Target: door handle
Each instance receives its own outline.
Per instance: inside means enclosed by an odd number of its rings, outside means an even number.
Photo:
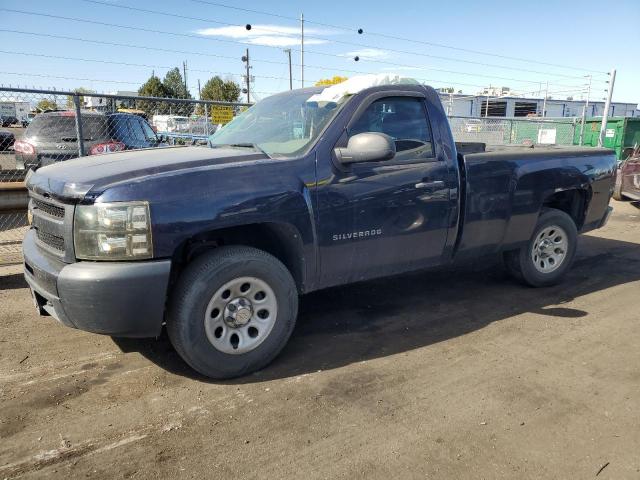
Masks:
[[[444,187],[445,184],[444,181],[432,181],[430,182],[420,182],[416,184],[415,183],[415,188],[418,189],[433,188],[437,188]]]

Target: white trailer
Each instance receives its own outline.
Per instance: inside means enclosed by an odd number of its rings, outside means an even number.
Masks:
[[[13,117],[17,118],[19,123],[25,122],[27,121],[27,117],[31,110],[31,106],[29,102],[15,101],[4,101],[0,103],[0,116],[5,117]]]

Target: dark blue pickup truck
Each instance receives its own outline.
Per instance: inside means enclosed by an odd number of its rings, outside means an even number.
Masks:
[[[322,88],[296,90],[268,97],[242,114],[210,138],[210,147],[174,147],[113,154],[64,162],[40,169],[28,177],[32,226],[24,241],[25,274],[40,314],[51,315],[67,326],[112,336],[157,337],[165,326],[176,350],[194,369],[215,379],[238,376],[264,367],[282,350],[295,326],[299,295],[319,289],[446,264],[458,259],[501,253],[511,274],[531,286],[553,285],[563,279],[575,255],[577,234],[604,226],[611,211],[609,204],[615,183],[616,161],[613,151],[601,149],[518,148],[484,151],[484,145],[456,145],[436,91],[422,85],[393,85],[369,88],[333,101],[316,100]]]

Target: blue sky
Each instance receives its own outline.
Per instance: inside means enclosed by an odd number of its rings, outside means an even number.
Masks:
[[[0,26],[0,39],[0,84],[65,89],[83,86],[98,91],[136,90],[153,71],[162,78],[167,70],[187,60],[189,89],[197,97],[197,83],[217,74],[240,81],[245,68],[240,58],[249,47],[255,81],[252,87],[258,98],[288,88],[288,60],[282,48],[292,48],[294,87],[300,86],[299,14],[305,14],[305,85],[333,75],[354,76],[355,72],[398,73],[419,79],[435,87],[452,86],[465,93],[474,94],[483,86],[509,86],[514,91],[535,96],[549,84],[549,93],[555,98],[583,96],[588,73],[593,75],[592,100],[604,97],[608,70],[617,68],[614,101],[640,102],[640,63],[634,53],[640,41],[640,1],[624,0],[609,4],[594,1],[480,2],[467,1],[433,2],[406,0],[402,3],[374,0],[364,3],[330,1],[307,3],[288,1],[181,0],[177,1],[74,0],[32,1],[0,0]],[[13,12],[1,9],[17,10],[82,19],[77,21]],[[269,12],[273,15],[224,8],[221,4]],[[172,16],[136,11],[124,7],[151,10]],[[142,48],[108,45],[91,41],[133,45]],[[115,24],[140,28],[146,31],[115,27]],[[254,27],[249,32],[244,27],[248,22]]]

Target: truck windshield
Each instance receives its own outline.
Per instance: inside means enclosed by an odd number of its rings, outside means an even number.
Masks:
[[[212,147],[228,145],[243,146],[254,146],[257,150],[261,150],[272,157],[292,157],[301,153],[312,144],[326,126],[336,114],[340,106],[345,102],[346,96],[338,102],[308,102],[309,98],[316,92],[310,91],[294,91],[268,97],[246,110],[210,137],[210,143]]]

